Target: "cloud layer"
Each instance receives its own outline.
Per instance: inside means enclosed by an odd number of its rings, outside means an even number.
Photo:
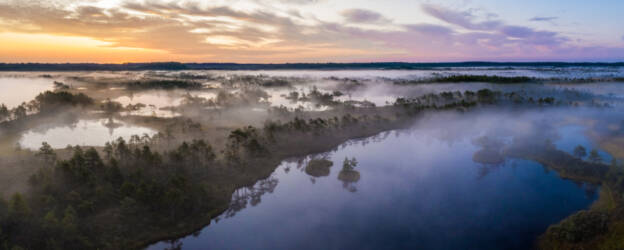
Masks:
[[[372,10],[355,8],[334,11],[342,17],[343,21],[327,21],[310,14],[288,8],[268,8],[270,2],[257,0],[258,7],[250,10],[235,9],[226,5],[208,5],[198,1],[146,1],[142,2],[126,1],[112,7],[99,7],[88,1],[55,2],[9,1],[0,3],[0,31],[5,32],[87,37],[108,43],[108,47],[140,48],[170,54],[176,61],[293,62],[352,61],[444,61],[471,60],[613,60],[624,57],[624,49],[616,47],[581,46],[560,33],[525,26],[509,24],[493,15],[482,17],[469,10],[451,9],[440,5],[426,4],[421,5],[421,11],[437,22],[397,23],[389,17]],[[307,6],[317,4],[320,0],[279,0],[293,6]],[[555,17],[535,17],[530,20],[537,22],[552,21]],[[146,57],[145,61],[154,60]]]

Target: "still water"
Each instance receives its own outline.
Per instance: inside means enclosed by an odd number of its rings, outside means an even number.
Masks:
[[[77,146],[102,146],[109,142],[121,137],[127,140],[133,135],[141,135],[146,134],[151,136],[157,133],[156,131],[148,128],[128,124],[120,121],[109,119],[97,119],[95,120],[80,120],[70,125],[65,125],[53,127],[48,127],[44,125],[38,127],[27,131],[21,137],[19,143],[20,147],[36,150],[45,142],[49,143],[54,148],[63,148],[68,145]]]
[[[4,104],[9,108],[13,108],[18,106],[24,102],[28,102],[34,99],[39,94],[47,90],[53,89],[54,79],[33,77],[13,77],[0,75],[0,104]]]
[[[241,189],[235,193],[229,210],[193,236],[188,236],[173,243],[164,242],[150,246],[149,249],[161,249],[177,246],[187,249],[527,249],[532,247],[537,237],[551,225],[579,210],[587,208],[597,197],[598,187],[562,179],[554,172],[533,161],[508,158],[498,164],[484,164],[475,162],[475,153],[480,150],[478,138],[487,138],[500,141],[504,145],[511,143],[517,138],[537,137],[550,140],[563,151],[568,151],[578,144],[591,149],[599,146],[585,135],[594,132],[595,125],[616,122],[604,117],[616,117],[621,114],[616,110],[567,109],[521,111],[513,110],[482,111],[470,114],[448,113],[432,114],[421,119],[408,129],[388,132],[367,139],[350,141],[327,153],[284,161],[268,179],[259,182],[252,188]],[[325,158],[333,162],[329,177],[314,177],[306,174],[305,168],[308,160]],[[339,179],[345,157],[358,160],[355,170],[362,176],[358,181]],[[612,116],[596,115],[612,111]],[[608,156],[606,152],[600,151],[601,155]]]

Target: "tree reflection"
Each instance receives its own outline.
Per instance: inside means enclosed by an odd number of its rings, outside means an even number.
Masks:
[[[505,160],[502,151],[505,145],[500,139],[495,138],[486,136],[482,136],[474,140],[473,144],[481,148],[474,153],[472,158],[473,162],[481,164],[481,165],[478,171],[478,178],[480,179],[485,177],[492,171],[498,168],[504,164]]]
[[[329,160],[325,159],[311,159],[307,164],[305,168],[305,172],[310,176],[315,177],[322,177],[329,176],[330,172],[330,168],[333,166],[333,162]]]
[[[233,193],[229,208],[226,210],[225,215],[226,218],[233,217],[237,213],[242,210],[246,208],[249,203],[252,206],[256,206],[261,203],[261,198],[264,194],[273,192],[278,184],[279,181],[274,177],[269,177],[269,178],[259,181],[252,187],[241,188],[237,190]]]
[[[498,169],[503,165],[501,164],[497,165],[493,165],[483,164],[481,166],[480,164],[477,174],[477,179],[482,179],[486,177],[489,173],[493,172]]]
[[[343,166],[337,178],[343,182],[343,187],[350,192],[355,192],[358,190],[354,184],[360,180],[360,173],[357,171],[355,169],[358,163],[356,159],[354,158],[351,159],[345,158],[343,162]]]
[[[162,250],[182,250],[183,248],[183,243],[178,240],[174,240],[174,241],[167,242],[168,246],[167,246]]]
[[[115,122],[112,117],[108,117],[108,118],[105,123],[104,121],[102,124],[104,127],[108,128],[109,135],[113,136],[114,130],[122,126],[123,126],[123,124]]]

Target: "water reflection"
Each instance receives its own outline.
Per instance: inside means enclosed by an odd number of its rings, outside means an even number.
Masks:
[[[247,207],[248,204],[252,206],[256,206],[262,202],[261,197],[268,193],[273,193],[279,182],[277,178],[271,177],[260,181],[251,187],[239,189],[233,193],[231,202],[230,207],[226,210],[224,214],[225,218],[233,217],[238,212]]]
[[[24,102],[28,102],[35,98],[39,94],[47,90],[52,90],[54,80],[49,78],[21,77],[9,77],[0,75],[0,104],[4,103],[9,108],[13,108],[18,106]]]
[[[127,112],[127,114],[134,115],[148,116],[169,117],[179,116],[179,114],[169,110],[165,110],[164,108],[172,106],[176,106],[180,104],[184,98],[184,93],[180,91],[150,90],[151,91],[137,92],[138,93],[128,92],[125,94],[112,100],[120,103],[125,106],[139,104],[141,107],[131,111]]]
[[[481,148],[473,155],[473,162],[480,163],[486,165],[500,165],[504,162],[505,158],[503,156],[501,151],[505,144],[500,140],[484,136],[475,140],[475,141],[472,143]]]
[[[157,132],[148,128],[131,125],[126,123],[109,118],[110,119],[88,120],[80,120],[70,124],[61,126],[51,127],[44,125],[39,126],[24,133],[19,141],[21,147],[32,149],[38,149],[43,142],[48,142],[53,148],[62,148],[68,145],[93,146],[102,146],[107,142],[114,140],[121,137],[127,140],[133,135],[141,135],[146,134],[151,136]]]
[[[311,159],[307,164],[305,168],[305,172],[309,175],[313,177],[322,177],[329,176],[330,172],[330,168],[333,166],[333,162],[326,159]]]
[[[174,244],[184,249],[384,249],[388,248],[411,249],[527,249],[548,226],[589,205],[596,198],[597,186],[561,179],[557,173],[534,161],[511,156],[507,151],[517,146],[529,147],[540,151],[544,146],[564,150],[579,141],[565,138],[571,136],[591,141],[584,133],[569,134],[565,129],[572,124],[591,131],[602,126],[590,126],[578,121],[601,120],[592,124],[609,123],[622,113],[613,109],[557,109],[553,110],[487,110],[470,114],[450,112],[425,115],[411,129],[382,133],[371,138],[349,141],[331,152],[283,162],[270,178],[276,186],[270,186],[270,192],[245,191],[234,196],[233,201],[239,201],[232,209],[235,213],[226,213],[195,236],[186,237]],[[312,185],[308,180],[312,177],[307,169],[313,159],[321,159],[342,165],[342,170],[326,172],[324,167]],[[262,194],[262,203],[254,201],[255,206],[248,206],[257,194]],[[167,242],[149,247],[153,249],[163,249]]]
[[[355,169],[358,163],[356,159],[354,158],[351,159],[345,158],[343,162],[343,166],[342,169],[338,175],[338,180],[342,181],[343,185],[343,188],[351,192],[356,192],[357,188],[354,184],[360,180],[360,172],[356,171]]]

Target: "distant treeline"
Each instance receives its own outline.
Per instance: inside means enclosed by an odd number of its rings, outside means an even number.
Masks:
[[[435,63],[414,63],[392,62],[368,63],[304,63],[270,64],[248,64],[226,63],[190,63],[168,62],[156,62],[154,63],[135,63],[113,64],[81,63],[50,64],[44,63],[16,63],[12,64],[0,63],[0,71],[92,71],[96,70],[107,71],[128,71],[151,70],[370,70],[374,69],[381,70],[398,70],[421,69],[451,68],[458,67],[624,67],[624,62],[608,63],[572,62],[457,62]]]

